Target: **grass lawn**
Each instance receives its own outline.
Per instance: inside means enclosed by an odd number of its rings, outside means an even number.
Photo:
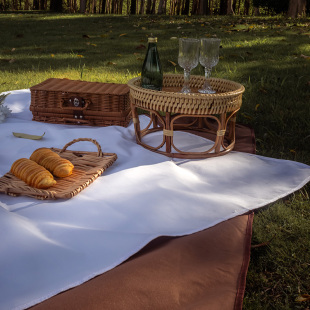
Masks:
[[[1,73],[0,78],[0,91],[28,88],[50,77],[77,79],[93,81],[125,83],[140,73],[147,45],[147,36],[152,33],[158,37],[158,47],[163,67],[164,73],[182,73],[182,69],[177,65],[178,44],[177,37],[194,37],[199,38],[216,36],[222,39],[219,64],[214,69],[213,76],[237,81],[245,86],[242,108],[238,115],[238,122],[251,125],[255,130],[258,155],[299,161],[310,165],[310,19],[287,19],[280,17],[200,17],[69,15],[63,14],[59,15],[35,13],[19,14],[11,14],[0,14],[0,31],[1,35],[0,56]],[[266,245],[252,248],[244,305],[244,309],[309,309],[310,301],[297,302],[296,298],[301,294],[310,294],[310,188],[309,184],[301,190],[287,198],[258,211],[254,219],[253,236],[252,245],[267,243]],[[203,68],[199,66],[193,70],[191,74],[203,74]]]

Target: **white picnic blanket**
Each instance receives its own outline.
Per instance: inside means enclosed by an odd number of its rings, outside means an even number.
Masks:
[[[310,167],[301,163],[290,161],[273,159],[244,153],[232,152],[222,157],[198,160],[175,160],[149,151],[136,144],[132,123],[128,128],[114,126],[108,127],[86,127],[71,125],[57,125],[31,121],[32,115],[29,110],[30,98],[29,90],[12,91],[5,102],[13,111],[13,115],[0,125],[0,176],[8,172],[13,162],[20,157],[29,157],[34,149],[45,146],[61,148],[68,142],[78,138],[92,138],[98,141],[104,152],[117,153],[118,160],[100,177],[77,196],[69,200],[43,201],[25,197],[10,197],[0,193],[0,309],[23,309],[31,306],[69,288],[76,286],[118,265],[139,250],[154,238],[164,235],[179,236],[196,232],[251,210],[264,206],[301,188],[310,180]],[[185,147],[190,144],[195,148],[199,148],[203,139],[184,133],[179,138]],[[13,136],[12,132],[20,132],[40,135],[46,132],[42,140],[19,139]],[[79,142],[68,149],[96,151],[96,147],[88,142]]]

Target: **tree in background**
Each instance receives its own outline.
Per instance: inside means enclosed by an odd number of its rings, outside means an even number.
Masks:
[[[50,3],[50,11],[57,12],[62,12],[63,10],[63,5],[62,0],[51,0]]]
[[[159,1],[158,10],[158,14],[166,14],[166,10],[167,0],[161,0]]]
[[[86,9],[86,0],[80,0],[80,13],[85,13]]]
[[[292,17],[293,18],[305,15],[306,11],[307,1],[305,0],[290,0],[289,4],[288,13],[287,12],[288,17]]]
[[[310,13],[310,0],[124,0],[31,0],[0,0],[0,11],[15,10],[40,10],[45,11],[49,9],[55,12],[60,12],[65,11],[71,13],[77,12],[84,13],[117,14],[123,14],[123,9],[125,9],[127,14],[158,14],[181,15],[214,15],[218,14],[223,15],[235,14],[240,15],[262,15],[285,14],[289,17],[299,17]]]

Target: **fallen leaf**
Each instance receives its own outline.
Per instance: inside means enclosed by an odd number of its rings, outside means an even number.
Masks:
[[[122,33],[124,34],[120,34],[119,37],[124,36],[128,35],[126,34],[128,33]]]
[[[15,48],[13,48],[12,47],[11,52],[13,52],[17,49]]]
[[[90,38],[89,35],[85,34],[83,34],[82,37],[85,38]]]
[[[77,57],[81,58],[85,58],[84,57],[83,55],[79,55],[78,53]]]
[[[177,40],[179,38],[175,37],[172,37],[169,39],[173,40]]]
[[[27,139],[36,140],[43,139],[41,138],[45,135],[45,131],[43,134],[43,135],[40,136],[36,135],[32,135],[23,133],[19,133],[13,132],[13,134],[15,137]]]
[[[306,59],[310,59],[310,56],[305,55],[301,54],[300,57]]]
[[[100,37],[105,38],[109,36],[108,34],[104,34],[100,35]]]
[[[261,104],[256,104],[255,109],[255,111],[257,111],[260,105]]]
[[[144,30],[148,29],[145,27],[140,28],[143,30]]]
[[[55,56],[55,54],[51,54],[51,57],[54,58]]]
[[[176,66],[178,65],[174,62],[170,60],[168,60],[172,65]]]
[[[107,62],[107,65],[116,65],[116,63],[114,62],[109,61],[111,62]]]
[[[146,46],[142,44],[141,44],[137,46],[136,49],[146,49]]]
[[[242,116],[250,120],[252,120],[252,117],[244,113],[241,113]]]
[[[301,302],[308,301],[310,300],[310,295],[306,294],[301,294],[303,295],[299,295],[296,299],[297,302]]]

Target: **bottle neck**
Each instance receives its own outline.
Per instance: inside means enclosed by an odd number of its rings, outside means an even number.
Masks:
[[[156,43],[151,42],[149,43],[148,44],[148,49],[154,48],[158,48],[157,47]]]

